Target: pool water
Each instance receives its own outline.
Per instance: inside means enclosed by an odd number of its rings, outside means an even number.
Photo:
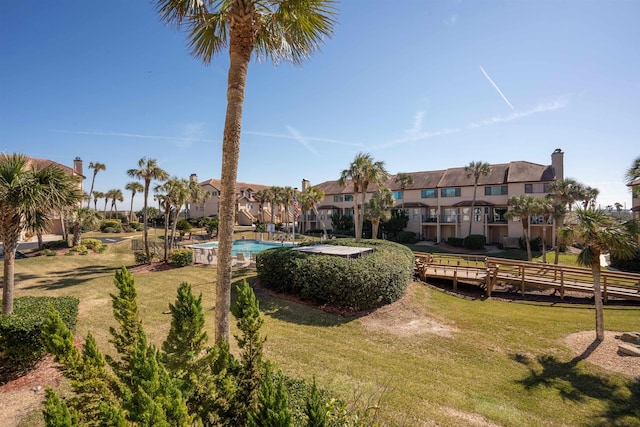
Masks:
[[[233,242],[232,255],[235,256],[240,252],[245,258],[249,258],[253,255],[267,249],[285,246],[292,246],[292,243],[269,242],[254,240],[237,240]],[[212,243],[197,244],[192,246],[196,248],[218,248],[218,242],[210,242]]]

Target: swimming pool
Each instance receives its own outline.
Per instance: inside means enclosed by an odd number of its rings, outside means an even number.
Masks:
[[[254,240],[237,240],[233,242],[232,255],[236,256],[238,252],[242,253],[245,258],[250,258],[254,254],[258,253],[264,250],[284,246],[292,246],[292,243],[269,242]],[[218,242],[210,242],[212,243],[197,244],[192,246],[195,248],[218,248]]]

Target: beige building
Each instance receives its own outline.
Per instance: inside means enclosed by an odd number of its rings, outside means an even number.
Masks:
[[[505,238],[518,238],[523,236],[522,225],[518,218],[509,220],[504,216],[508,209],[508,198],[525,194],[535,197],[544,197],[548,194],[550,183],[563,178],[563,151],[557,148],[551,155],[551,164],[545,165],[522,161],[491,165],[489,176],[481,176],[478,182],[476,200],[472,213],[471,208],[474,189],[474,177],[467,177],[464,167],[452,168],[443,170],[412,172],[413,182],[403,190],[395,180],[395,176],[391,176],[385,185],[393,191],[397,209],[403,207],[410,217],[406,230],[414,232],[424,240],[445,241],[450,237],[467,237],[471,220],[471,234],[483,234],[489,243],[503,243]],[[319,216],[330,229],[332,214],[353,215],[353,188],[351,184],[341,188],[337,180],[324,182],[316,186],[325,192],[325,198],[319,205]],[[542,216],[530,218],[530,237],[534,238],[542,235]],[[311,228],[320,228],[320,222],[312,215]],[[553,226],[547,228],[547,242],[552,240]],[[372,185],[368,190],[367,201],[378,188]]]
[[[272,213],[269,206],[262,206],[256,198],[256,193],[260,190],[271,187],[266,185],[236,182],[236,224],[246,226],[254,224],[257,221],[268,222],[272,222]],[[199,183],[199,187],[211,194],[203,204],[190,204],[188,216],[192,218],[207,217],[218,217],[220,205],[220,195],[221,183],[220,179],[210,179]],[[281,221],[279,212],[275,212],[274,222]],[[197,182],[198,178],[196,174],[192,174],[190,179]]]
[[[27,157],[27,167],[34,168],[38,170],[43,169],[51,165],[54,165],[71,175],[80,177],[79,184],[81,190],[82,190],[85,177],[83,174],[83,161],[77,156],[73,161],[73,167],[66,166],[56,162],[46,159]],[[52,212],[51,214],[49,228],[45,234],[51,234],[62,235],[64,226],[62,217],[60,212]]]
[[[631,210],[634,219],[640,219],[640,178],[636,178],[636,179],[632,181],[627,184],[631,188],[632,198],[632,205]]]

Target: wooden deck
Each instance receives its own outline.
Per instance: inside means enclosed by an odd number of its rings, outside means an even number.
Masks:
[[[536,262],[517,261],[506,259],[472,255],[414,253],[416,274],[424,281],[428,278],[436,278],[452,280],[455,291],[459,282],[477,284],[483,287],[489,297],[498,283],[518,286],[523,296],[530,289],[557,289],[562,299],[567,291],[574,291],[593,295],[593,277],[590,269]],[[640,274],[616,272],[603,269],[601,275],[601,285],[603,298],[605,303],[611,298],[615,298],[640,301]]]

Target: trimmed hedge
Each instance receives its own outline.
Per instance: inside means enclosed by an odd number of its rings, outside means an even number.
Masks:
[[[183,267],[194,263],[194,252],[190,249],[175,249],[169,254],[170,263],[175,265],[178,267]]]
[[[474,234],[467,236],[464,240],[464,246],[469,249],[483,249],[486,243],[486,237],[483,235]]]
[[[14,301],[14,310],[12,315],[0,315],[0,360],[8,366],[14,366],[17,370],[30,368],[45,351],[44,343],[41,337],[42,326],[45,322],[50,310],[55,310],[59,312],[62,319],[69,329],[73,329],[77,321],[79,300],[74,297],[28,297],[18,297]]]
[[[448,237],[447,240],[447,244],[451,246],[460,247],[464,247],[464,240],[463,238],[453,237]]]
[[[413,254],[407,247],[391,242],[380,240],[362,241],[357,245],[353,239],[342,239],[326,243],[344,246],[373,247],[375,252],[353,259],[334,256],[301,253],[285,247],[266,250],[257,255],[257,268],[258,278],[264,286],[275,291],[292,294],[319,304],[327,304],[347,311],[359,311],[378,307],[394,302],[403,295],[412,279],[414,264]]]

